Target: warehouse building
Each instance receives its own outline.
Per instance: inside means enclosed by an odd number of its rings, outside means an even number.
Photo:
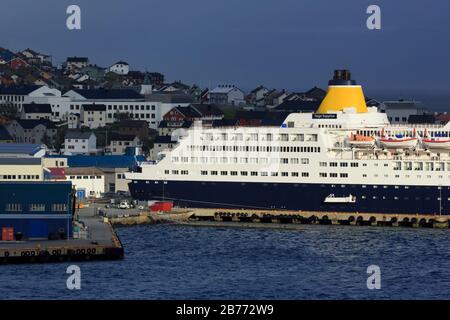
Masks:
[[[72,190],[72,184],[68,182],[0,182],[0,227],[2,240],[47,239],[64,239],[68,237],[72,237],[72,224],[74,205],[74,194]]]

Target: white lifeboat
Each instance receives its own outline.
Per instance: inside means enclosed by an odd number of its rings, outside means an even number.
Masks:
[[[355,134],[351,134],[351,135],[347,140],[348,144],[354,147],[366,148],[370,148],[374,146],[376,140],[372,137],[363,135]]]
[[[327,196],[324,201],[326,203],[355,203],[356,201],[356,197],[350,194],[351,195],[342,197],[337,197],[333,194],[331,194]]]
[[[450,138],[446,137],[434,137],[432,138],[426,138],[422,139],[422,143],[425,144],[423,145],[429,149],[441,149],[450,150]]]
[[[399,149],[411,149],[415,147],[417,145],[418,139],[417,137],[405,137],[401,135],[397,135],[394,137],[384,137],[379,139],[379,141],[384,147],[394,149],[392,148]]]

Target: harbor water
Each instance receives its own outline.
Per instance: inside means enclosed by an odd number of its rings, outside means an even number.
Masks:
[[[81,290],[69,290],[66,286],[68,263],[0,266],[0,299],[7,299],[448,299],[450,295],[450,230],[328,226],[304,226],[299,230],[253,229],[218,227],[197,227],[166,225],[156,225],[121,228],[117,230],[125,248],[125,260],[77,263],[81,270]],[[367,267],[375,264],[381,268],[381,289],[368,290],[367,285]]]

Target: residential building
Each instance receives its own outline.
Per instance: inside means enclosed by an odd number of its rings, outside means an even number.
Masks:
[[[19,120],[14,120],[9,124],[7,125],[7,129],[13,138],[15,142],[24,143],[40,144],[44,144],[50,147],[54,144],[56,137],[57,129],[54,123],[48,120],[44,119],[37,120],[27,119],[21,119]]]
[[[113,155],[120,155],[125,154],[127,149],[130,148],[134,148],[143,146],[142,145],[140,139],[135,135],[127,135],[115,133],[114,133],[107,137],[109,142],[108,153],[109,153]]]
[[[81,106],[80,119],[80,123],[82,127],[87,127],[91,129],[95,129],[101,127],[105,127],[106,123],[106,105],[100,104],[86,104]]]
[[[144,120],[122,120],[118,125],[119,132],[120,134],[129,135],[134,135],[138,137],[142,140],[147,139],[149,135],[149,130],[148,123]]]
[[[265,96],[269,91],[270,90],[265,87],[261,85],[250,91],[250,92],[246,97],[246,101],[249,105],[250,104],[258,106],[261,106],[265,104]]]
[[[402,99],[397,101],[384,101],[379,107],[380,112],[386,113],[388,118],[391,123],[396,124],[400,123],[404,124],[408,123],[408,120],[411,115],[422,115],[427,113],[427,109],[421,102],[412,100],[404,100]]]
[[[80,115],[78,114],[71,113],[68,117],[68,129],[79,129],[81,126]]]
[[[69,155],[83,154],[84,155],[92,155],[97,153],[97,142],[96,135],[92,132],[68,131],[65,136],[64,143],[64,154]]]
[[[224,114],[222,110],[213,104],[192,104],[182,107],[175,107],[163,116],[163,120],[173,122],[194,121],[198,120],[207,121],[219,120],[223,118]]]
[[[157,160],[160,152],[164,151],[165,150],[170,150],[176,145],[177,141],[173,140],[172,136],[157,136],[154,141],[154,143],[153,147],[150,151],[149,159],[153,160]]]
[[[119,75],[127,75],[129,72],[129,65],[127,62],[123,61],[119,61],[110,66],[109,71],[115,73]]]
[[[264,98],[265,102],[266,108],[271,109],[276,107],[280,105],[284,100],[287,96],[288,94],[285,90],[279,91],[278,92],[275,88],[267,93],[266,94]]]
[[[244,96],[244,92],[240,89],[232,85],[220,85],[215,88],[209,91],[209,102],[213,104],[224,105],[228,104],[237,106],[245,104]]]
[[[65,71],[68,72],[72,72],[86,67],[89,65],[89,61],[87,57],[78,57],[74,56],[76,57],[68,57],[65,63]]]
[[[190,128],[194,122],[185,120],[183,121],[172,121],[164,120],[159,123],[158,131],[158,135],[161,136],[168,136],[173,135],[176,130],[182,129],[186,130]]]
[[[98,66],[96,65],[89,65],[85,67],[80,69],[79,72],[90,77],[88,78],[94,81],[99,82],[103,80],[105,75],[106,69]]]
[[[52,112],[51,105],[49,104],[44,104],[30,103],[28,104],[24,104],[22,110],[21,118],[24,119],[28,119],[37,120],[42,119],[51,120],[52,118]]]

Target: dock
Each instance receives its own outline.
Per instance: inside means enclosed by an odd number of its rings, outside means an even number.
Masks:
[[[403,227],[422,228],[450,228],[449,220],[450,216],[442,215],[401,214],[359,213],[333,212],[317,212],[264,210],[212,209],[197,208],[195,209],[190,209],[192,213],[189,220],[201,221],[257,223],[299,224],[341,225],[366,226]]]
[[[80,261],[105,260],[114,260],[123,259],[124,255],[124,249],[120,240],[110,222],[98,216],[85,215],[82,219],[88,230],[88,239],[47,240],[11,241],[0,241],[0,264],[21,263],[34,263],[57,262]]]

